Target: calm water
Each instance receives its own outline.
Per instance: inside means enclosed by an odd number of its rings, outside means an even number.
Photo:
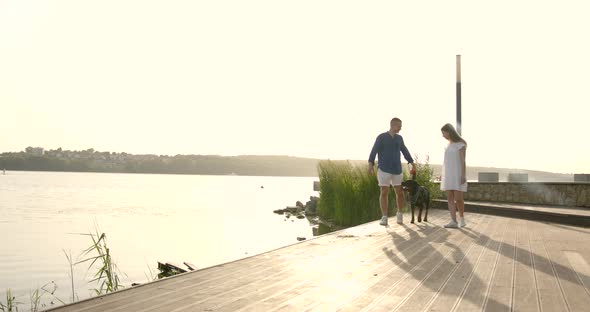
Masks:
[[[68,263],[64,251],[76,258],[93,243],[89,237],[77,234],[95,232],[96,226],[107,235],[107,242],[114,260],[123,274],[122,281],[126,286],[136,282],[145,282],[157,274],[157,261],[178,263],[189,262],[201,268],[249,256],[295,243],[298,236],[313,237],[309,222],[305,219],[287,220],[271,211],[294,205],[296,201],[307,202],[311,195],[317,196],[312,182],[318,178],[176,175],[28,172],[12,171],[0,176],[0,238],[0,302],[5,301],[4,291],[8,288],[28,307],[30,292],[54,280],[58,287],[57,296],[67,302],[71,302],[71,286]],[[75,267],[74,275],[76,294],[81,299],[88,297],[95,284],[88,284],[96,270],[88,271],[85,263]]]

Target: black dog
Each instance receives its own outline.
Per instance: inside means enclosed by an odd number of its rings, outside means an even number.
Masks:
[[[418,216],[417,218],[418,222],[421,222],[422,210],[424,207],[425,211],[424,221],[427,222],[428,211],[430,202],[430,194],[427,188],[418,184],[415,180],[407,180],[402,182],[402,186],[404,190],[408,192],[410,196],[410,200],[412,216],[411,223],[414,223],[414,215],[415,207],[418,206],[419,208]]]

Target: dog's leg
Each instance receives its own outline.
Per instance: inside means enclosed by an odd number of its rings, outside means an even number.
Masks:
[[[412,215],[411,222],[413,225],[414,221],[414,218],[415,204],[411,203],[411,209]]]
[[[421,215],[422,217],[422,213],[423,205],[422,203],[419,207],[418,215],[417,218],[418,222],[422,222]]]
[[[428,214],[429,207],[430,201],[428,201],[430,200],[426,201],[425,213],[424,222],[428,222],[427,218]]]

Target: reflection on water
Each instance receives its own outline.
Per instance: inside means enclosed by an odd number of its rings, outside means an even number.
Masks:
[[[336,230],[331,227],[323,223],[320,223],[318,226],[313,228],[313,234],[317,236],[332,232],[332,231]]]
[[[307,218],[286,220],[272,211],[318,195],[313,189],[313,181],[318,178],[172,175],[83,173],[27,172],[11,171],[0,177],[0,235],[3,239],[0,250],[0,291],[9,288],[23,301],[27,301],[30,292],[54,280],[58,287],[56,294],[65,301],[71,301],[70,267],[64,253],[72,253],[73,260],[92,243],[87,236],[77,234],[95,232],[95,226],[107,235],[110,251],[121,272],[122,284],[129,285],[133,282],[145,282],[157,275],[157,262],[190,263],[201,268],[253,255],[297,242],[297,237],[313,238],[312,226]],[[84,264],[74,267],[74,288],[79,299],[88,297],[95,286],[87,283],[95,272]],[[329,231],[319,225],[316,236]]]

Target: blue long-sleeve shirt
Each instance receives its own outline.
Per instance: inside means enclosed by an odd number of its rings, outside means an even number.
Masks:
[[[402,136],[396,134],[392,137],[387,131],[377,136],[376,140],[370,154],[368,161],[373,164],[375,163],[375,157],[378,156],[378,168],[385,172],[392,174],[401,174],[402,172],[400,151],[409,164],[414,162],[414,161],[404,143]]]

